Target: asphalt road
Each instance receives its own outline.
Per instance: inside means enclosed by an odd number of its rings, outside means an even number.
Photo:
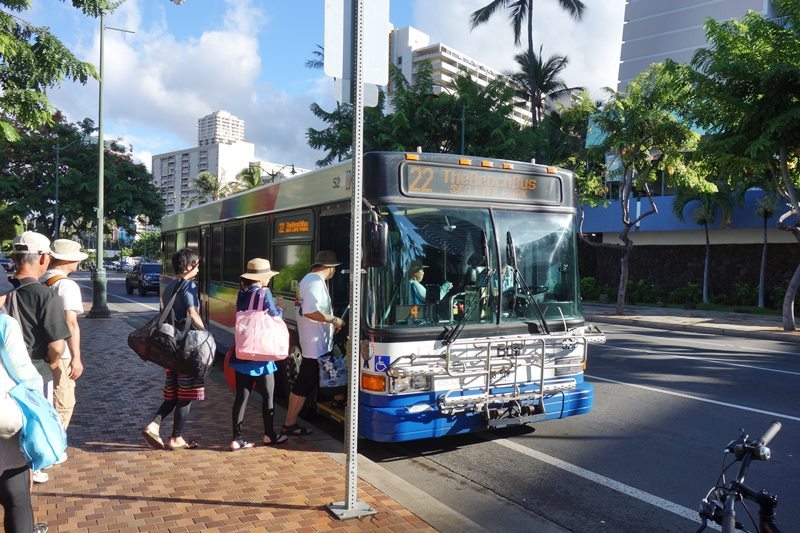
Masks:
[[[591,347],[587,376],[596,386],[595,406],[589,415],[503,431],[391,445],[361,441],[359,452],[490,531],[525,530],[526,519],[535,514],[571,531],[694,531],[699,501],[719,476],[724,445],[738,436],[738,427],[758,436],[774,418],[782,420],[784,428],[772,443],[772,461],[753,463],[747,484],[765,488],[779,495],[778,520],[788,532],[800,521],[800,509],[795,504],[800,493],[800,346],[794,344],[611,325],[605,325],[608,344]],[[121,274],[110,274],[109,303],[114,311],[128,314],[132,325],[142,324],[158,307],[157,295],[126,296]],[[342,433],[334,424],[316,421],[336,436]],[[78,280],[85,288],[90,286],[88,279]]]

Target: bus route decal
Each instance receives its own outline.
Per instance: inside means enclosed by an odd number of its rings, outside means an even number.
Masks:
[[[561,178],[555,175],[524,173],[517,171],[488,168],[474,168],[451,165],[408,163],[401,166],[401,187],[404,193],[409,196],[448,198],[494,198],[533,203],[558,203],[562,202]]]

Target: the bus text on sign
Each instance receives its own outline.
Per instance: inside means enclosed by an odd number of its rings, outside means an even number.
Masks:
[[[562,198],[560,177],[553,175],[525,174],[513,171],[483,168],[479,169],[431,164],[405,163],[401,168],[402,191],[409,196],[493,198],[531,202],[561,203]]]

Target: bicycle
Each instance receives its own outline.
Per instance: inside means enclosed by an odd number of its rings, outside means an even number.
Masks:
[[[735,504],[740,501],[755,527],[755,519],[743,500],[754,501],[759,507],[759,523],[756,530],[759,533],[781,533],[775,521],[775,510],[779,497],[764,490],[756,490],[744,484],[746,474],[752,460],[768,461],[772,453],[767,446],[781,429],[781,422],[775,419],[760,438],[753,440],[740,427],[740,436],[728,444],[723,453],[722,471],[715,485],[701,502],[699,513],[702,520],[701,526],[695,533],[703,531],[707,526],[709,520],[721,526],[723,533],[732,533],[737,530],[747,531],[742,523],[736,520]],[[736,478],[726,483],[725,472],[737,462],[741,462]],[[725,459],[728,454],[734,454],[734,460],[725,466]]]

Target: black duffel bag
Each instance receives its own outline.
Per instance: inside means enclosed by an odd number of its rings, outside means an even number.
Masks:
[[[176,286],[174,293],[161,312],[143,326],[130,333],[128,337],[128,345],[140,358],[170,370],[195,377],[205,377],[213,364],[216,345],[211,333],[197,327],[189,317],[180,321],[175,320],[173,308],[176,297],[185,281],[181,280]]]

